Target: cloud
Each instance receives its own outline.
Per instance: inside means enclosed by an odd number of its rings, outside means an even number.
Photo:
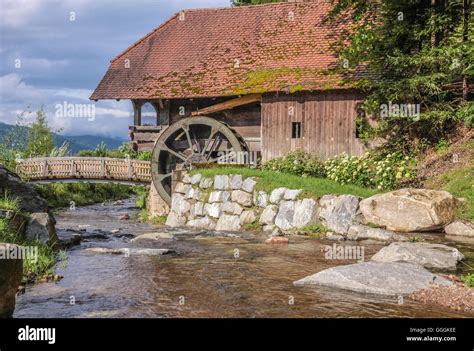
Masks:
[[[25,83],[20,75],[15,73],[11,73],[0,77],[0,96],[3,103],[8,102],[27,102],[33,100],[39,100],[42,96],[42,91],[32,86]]]
[[[110,1],[82,0],[0,0],[0,29],[2,36],[0,47],[0,122],[14,124],[18,113],[26,109],[36,111],[43,106],[49,124],[55,128],[62,128],[64,134],[76,135],[90,134],[126,137],[128,133],[128,126],[132,124],[132,109],[130,101],[100,101],[96,103],[96,118],[92,121],[88,121],[83,118],[55,118],[55,106],[64,102],[76,104],[90,104],[89,97],[105,73],[111,59],[181,9],[205,7],[224,7],[230,4],[230,0],[132,0]],[[76,21],[70,21],[68,15],[72,10],[76,13]],[[18,70],[14,64],[17,58],[21,59],[22,66]],[[28,116],[28,121],[34,121],[35,113]]]
[[[37,14],[41,7],[41,0],[2,0],[2,3],[0,7],[0,16],[2,19],[3,25],[6,26],[16,28],[25,25],[32,19],[35,14]]]
[[[66,89],[57,90],[54,94],[55,96],[59,96],[68,98],[72,98],[77,99],[89,101],[89,97],[90,97],[93,91],[88,89],[76,89],[64,88]]]

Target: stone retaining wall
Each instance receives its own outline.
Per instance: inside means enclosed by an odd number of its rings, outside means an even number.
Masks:
[[[311,198],[303,198],[301,189],[276,188],[269,193],[256,189],[257,180],[251,177],[245,178],[240,174],[228,175],[217,175],[213,178],[206,178],[199,174],[191,176],[185,174],[180,182],[176,183],[172,199],[171,210],[165,223],[170,226],[186,226],[203,229],[217,230],[238,231],[251,224],[260,224],[265,231],[270,231],[276,228],[286,231],[305,227],[323,222],[327,219],[331,223],[333,212],[337,212],[347,216],[347,223],[357,216],[359,198],[349,195],[345,195],[339,198],[328,196],[322,198],[319,202]],[[346,199],[353,202],[353,206],[344,206],[340,209],[334,209],[340,202],[345,204]]]
[[[202,229],[225,231],[240,231],[252,226],[260,225],[264,231],[272,231],[276,228],[284,232],[319,224],[341,237],[353,240],[372,239],[386,241],[402,241],[406,238],[386,229],[397,228],[396,232],[407,232],[440,229],[453,221],[457,201],[449,192],[423,189],[402,189],[374,196],[363,200],[355,195],[326,195],[318,199],[305,197],[301,189],[275,188],[270,193],[258,189],[256,178],[245,178],[240,174],[226,175],[217,175],[213,178],[206,178],[198,173],[191,176],[186,174],[175,184],[171,207],[166,223],[169,226],[186,226]]]

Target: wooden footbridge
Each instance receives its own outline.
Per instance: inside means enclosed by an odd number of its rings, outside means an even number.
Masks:
[[[32,183],[53,183],[57,182],[68,183],[82,182],[93,183],[115,183],[133,185],[148,185],[152,182],[151,169],[151,163],[148,161],[144,161],[128,159],[89,157],[58,157],[54,158],[31,158],[17,161],[17,166],[16,171],[21,177]]]

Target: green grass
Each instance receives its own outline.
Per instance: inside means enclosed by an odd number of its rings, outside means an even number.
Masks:
[[[243,230],[245,231],[261,231],[263,226],[259,223],[258,219],[253,222],[248,224],[246,224],[243,226]]]
[[[147,209],[145,208],[144,208],[140,210],[138,217],[142,222],[149,222],[156,225],[164,225],[167,219],[167,216],[159,216],[151,217]]]
[[[29,257],[23,261],[23,283],[34,282],[48,276],[52,275],[52,271],[54,266],[58,260],[58,253],[50,246],[41,243],[37,241],[29,241],[24,239],[19,233],[19,228],[14,228],[19,224],[13,224],[16,222],[2,217],[0,220],[0,242],[15,244],[23,246],[37,247],[38,253],[36,261],[30,257]],[[8,193],[5,193],[0,196],[0,208],[15,211],[14,216],[21,216],[26,218],[29,214],[21,212],[19,209],[18,202],[10,197]]]
[[[474,221],[474,167],[468,164],[468,166],[445,173],[439,177],[436,181],[437,186],[441,189],[448,191],[456,197],[458,197],[466,199],[466,203],[462,205],[458,212],[458,216],[463,219]]]
[[[462,275],[461,278],[461,279],[464,283],[466,287],[474,287],[474,274],[470,274],[466,275]]]
[[[324,195],[331,194],[337,195],[344,194],[350,194],[362,197],[369,197],[379,192],[373,189],[365,188],[354,185],[343,185],[324,178],[302,177],[294,175],[247,168],[231,167],[219,167],[215,168],[210,168],[193,170],[191,173],[200,173],[206,177],[213,177],[222,174],[241,174],[245,177],[259,177],[256,190],[262,190],[269,192],[278,187],[285,187],[293,189],[302,189],[306,196],[314,197],[318,198]]]
[[[19,209],[19,205],[17,199],[11,198],[7,191],[5,194],[1,197],[0,198],[0,209],[7,210],[11,210],[16,211]]]
[[[19,237],[11,227],[9,220],[5,219],[0,219],[0,242],[15,244],[23,246],[37,247],[38,252],[37,259],[33,260],[29,257],[23,261],[23,274],[22,283],[31,283],[52,275],[53,267],[58,261],[58,253],[50,246],[41,243],[37,241],[28,241]]]
[[[99,203],[110,200],[117,200],[126,198],[133,194],[133,188],[127,185],[113,184],[97,184],[77,183],[69,184],[66,183],[62,184],[58,184],[38,185],[34,186],[42,198],[43,197],[51,208],[69,207],[72,201],[75,206],[79,206],[90,205],[95,203]]]

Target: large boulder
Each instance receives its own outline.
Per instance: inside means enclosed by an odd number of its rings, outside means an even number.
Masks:
[[[351,225],[346,236],[348,240],[375,240],[387,242],[396,241],[406,241],[407,239],[405,236],[386,230],[379,228],[374,228],[367,226],[354,224],[356,225]]]
[[[217,222],[216,228],[214,228],[218,231],[239,231],[241,228],[240,221],[240,217],[236,215],[231,215],[223,214],[219,219]]]
[[[318,206],[316,201],[310,198],[306,198],[295,202],[295,207],[293,221],[293,225],[295,228],[299,228],[307,226],[316,224],[319,222],[318,215]]]
[[[15,174],[7,170],[4,166],[0,165],[0,193],[3,194],[7,193],[10,196],[17,199],[21,210],[32,213],[39,212],[48,212],[48,206],[45,200],[41,198],[34,188],[30,185],[24,182]]]
[[[420,289],[427,289],[437,284],[447,286],[453,283],[439,276],[433,274],[424,268],[418,265],[407,263],[365,262],[355,264],[338,266],[327,269],[315,274],[294,282],[294,286],[314,285],[318,285],[364,293],[394,296],[401,295],[409,295]]]
[[[279,207],[276,205],[268,205],[263,211],[260,217],[259,222],[260,224],[267,225],[273,225],[274,223],[275,218],[278,212]]]
[[[474,223],[472,223],[465,221],[456,221],[452,223],[451,223],[444,228],[445,233],[449,235],[461,236],[472,237],[474,238]]]
[[[183,195],[179,193],[174,193],[172,197],[171,210],[173,212],[174,212],[179,215],[182,216],[189,212],[191,207],[191,204],[185,199],[184,195]]]
[[[231,193],[227,191],[214,191],[210,193],[208,202],[210,203],[219,202],[225,202],[229,201],[230,197],[231,197]]]
[[[264,191],[255,191],[253,194],[253,204],[258,207],[263,208],[267,207],[267,206],[269,202],[269,194]]]
[[[236,202],[241,205],[247,207],[251,207],[253,202],[253,195],[242,190],[233,190],[232,193],[231,198],[233,202]]]
[[[190,182],[192,185],[196,185],[200,183],[202,178],[202,175],[198,173],[193,175],[190,178]]]
[[[289,230],[294,228],[293,222],[295,211],[295,201],[281,201],[277,215],[275,219],[275,225],[282,230]]]
[[[186,217],[183,215],[181,215],[171,210],[167,217],[167,219],[165,223],[166,226],[174,227],[178,227],[183,226],[186,222]]]
[[[254,179],[250,177],[245,179],[242,185],[242,190],[246,191],[247,192],[252,193],[257,183]]]
[[[185,194],[193,187],[190,184],[181,182],[177,182],[174,188],[174,193]]]
[[[230,214],[237,215],[241,215],[241,214],[243,211],[243,209],[238,203],[234,202],[225,202],[222,207],[223,212]]]
[[[15,300],[17,291],[22,279],[23,269],[23,260],[19,259],[6,259],[8,250],[18,250],[18,245],[0,243],[0,318],[8,318],[12,317],[15,307]]]
[[[373,223],[379,226],[383,226],[390,230],[401,232],[407,232],[426,231],[438,229],[453,221],[457,205],[457,201],[449,192],[424,189],[416,189],[406,188],[387,193],[373,196],[360,202],[360,209],[367,222]]]
[[[55,245],[58,241],[58,239],[56,231],[55,226],[56,221],[52,215],[46,212],[42,212],[40,213],[32,213],[29,220],[26,228],[26,232],[25,236],[27,240],[38,241],[44,244]]]
[[[230,189],[230,179],[228,175],[216,175],[214,179],[214,188],[218,190],[226,190]]]
[[[216,224],[212,219],[207,216],[200,218],[191,220],[187,222],[186,226],[198,229],[206,229],[211,230],[215,228]]]
[[[197,202],[193,204],[192,203],[190,210],[190,215],[193,217],[204,216],[205,214],[205,206],[204,202]]]
[[[247,210],[242,212],[240,216],[240,225],[245,226],[243,225],[251,224],[255,222],[257,218],[257,214],[256,211],[251,209],[252,210]]]
[[[230,175],[229,179],[230,187],[230,188],[234,190],[238,190],[242,187],[243,183],[243,179],[242,175],[238,174],[233,174],[235,175]]]
[[[289,200],[293,201],[297,199],[298,196],[302,193],[302,189],[287,189],[284,194],[283,197],[284,200]]]
[[[211,188],[213,185],[213,180],[210,178],[202,178],[199,185],[200,188],[205,189]]]
[[[155,233],[147,233],[139,235],[133,238],[130,242],[135,243],[146,242],[155,241],[170,240],[174,240],[175,238],[171,233],[163,232],[157,232]]]
[[[184,199],[193,200],[199,200],[203,198],[204,198],[202,191],[200,189],[192,187],[190,187],[186,192],[184,196],[186,198]]]
[[[350,228],[351,224],[355,222],[358,214],[359,204],[359,198],[352,195],[341,195],[337,196],[331,195],[325,195],[320,199],[319,216],[325,226],[329,229],[339,234],[346,234]]]
[[[277,204],[281,203],[280,202],[283,198],[285,194],[288,189],[283,187],[279,187],[281,188],[277,188],[272,191],[269,198],[270,203]]]
[[[456,249],[442,244],[422,243],[407,243],[393,243],[383,248],[372,257],[372,261],[383,262],[405,262],[417,264],[429,269],[455,270],[458,262],[465,258],[463,254]]]
[[[209,215],[209,216],[214,218],[218,218],[222,215],[223,211],[223,204],[221,203],[212,203],[208,204],[205,204],[204,208],[205,214]]]

